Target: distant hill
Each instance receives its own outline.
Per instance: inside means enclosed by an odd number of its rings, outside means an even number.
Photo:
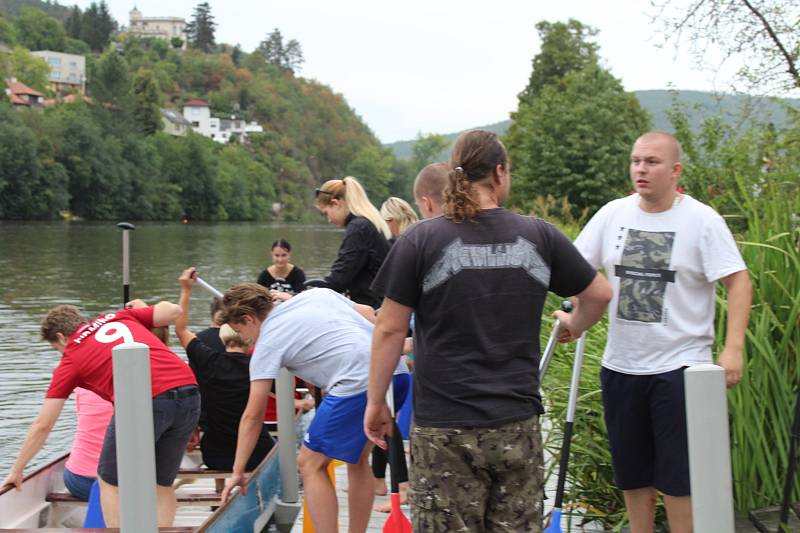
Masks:
[[[730,124],[740,126],[752,122],[772,122],[778,127],[785,126],[789,120],[785,105],[800,110],[800,99],[777,99],[739,95],[721,95],[708,92],[692,91],[647,90],[645,91],[634,91],[641,104],[651,115],[654,129],[673,131],[667,115],[675,99],[688,110],[691,125],[694,130],[698,130],[704,118],[710,116],[721,116]],[[410,159],[415,140],[405,140],[387,144],[399,159]],[[484,126],[476,126],[476,129],[484,129],[503,135],[510,125],[510,119]],[[444,134],[452,144],[461,132]],[[445,160],[449,155],[450,147],[440,155],[440,159]]]
[[[62,5],[56,2],[37,0],[0,0],[0,16],[11,19],[17,17],[25,7],[32,7],[40,9],[50,16],[62,20],[66,19],[69,13],[70,8]]]

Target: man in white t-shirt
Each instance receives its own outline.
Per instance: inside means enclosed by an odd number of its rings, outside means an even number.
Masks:
[[[337,502],[335,490],[327,473],[328,464],[335,458],[348,464],[349,529],[350,533],[366,531],[374,498],[372,473],[368,461],[372,446],[363,431],[363,418],[367,400],[367,390],[374,311],[371,307],[354,303],[330,289],[309,289],[274,307],[268,290],[255,283],[243,283],[230,288],[223,297],[224,319],[244,340],[256,343],[250,363],[250,397],[240,422],[233,473],[223,492],[223,501],[235,485],[243,486],[245,466],[260,432],[269,391],[283,366],[306,382],[321,388],[326,393],[304,438],[298,458],[310,514],[317,533],[336,532]],[[393,381],[397,408],[404,403],[410,381],[405,363],[398,364]]]
[[[671,533],[692,532],[683,376],[685,367],[711,362],[714,339],[715,284],[719,280],[728,290],[727,329],[724,348],[716,360],[725,369],[728,388],[735,385],[742,379],[744,338],[750,312],[751,286],[744,263],[724,219],[710,207],[676,190],[682,169],[680,144],[673,135],[662,132],[650,132],[640,137],[632,148],[630,172],[635,194],[609,202],[594,215],[574,243],[592,266],[605,269],[614,293],[609,309],[609,326],[601,373],[604,405],[616,485],[623,490],[633,533],[652,533],[657,492],[663,493]]]

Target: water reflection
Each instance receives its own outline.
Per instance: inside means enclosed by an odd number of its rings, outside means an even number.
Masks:
[[[0,474],[4,477],[15,458],[30,423],[34,420],[59,356],[48,344],[39,340],[39,322],[52,305],[67,303],[79,306],[91,317],[122,305],[121,270],[121,232],[114,223],[18,223],[0,222]],[[292,262],[304,269],[308,278],[322,277],[327,272],[341,241],[341,230],[329,225],[243,224],[176,224],[142,223],[131,234],[131,296],[150,302],[165,300],[176,301],[179,294],[178,276],[185,266],[196,266],[204,280],[221,290],[239,281],[255,281],[260,271],[270,263],[270,244],[280,237],[292,243]],[[74,406],[71,399],[48,441],[26,471],[43,464],[67,450],[74,432]],[[192,302],[190,328],[199,329],[207,326],[209,297],[198,287]],[[170,343],[177,353],[183,354],[174,337]]]

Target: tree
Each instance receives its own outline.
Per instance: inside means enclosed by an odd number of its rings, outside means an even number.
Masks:
[[[649,128],[649,118],[634,95],[625,92],[620,82],[598,64],[597,46],[584,40],[595,35],[596,31],[572,19],[567,23],[537,23],[543,42],[541,52],[533,58],[534,69],[528,87],[520,94],[518,110],[512,114],[512,124],[505,139],[513,166],[514,183],[510,204],[526,210],[532,210],[538,196],[567,197],[574,208],[594,210],[628,190],[626,169],[631,145],[638,136]]]
[[[134,103],[133,114],[138,130],[147,135],[151,135],[156,132],[161,130],[162,124],[160,109],[160,91],[152,70],[141,68],[137,73],[133,82],[133,97]]]
[[[441,155],[446,149],[450,147],[450,143],[444,135],[438,134],[429,134],[423,137],[422,133],[418,133],[416,140],[412,148],[412,161],[413,165],[417,170],[417,172],[427,165],[441,160]]]
[[[48,78],[50,71],[50,67],[44,59],[32,55],[28,49],[18,46],[9,54],[0,54],[0,79],[11,77],[15,77],[21,82],[33,88],[43,92],[48,90]]]
[[[800,5],[796,2],[772,0],[692,0],[688,5],[672,6],[673,1],[667,0],[652,19],[663,21],[666,41],[674,39],[676,48],[682,35],[686,34],[692,44],[692,50],[699,64],[703,65],[706,52],[711,47],[722,51],[725,60],[741,62],[742,66],[738,73],[738,79],[746,83],[748,88],[760,91],[800,89],[800,66],[797,61],[800,50],[800,33],[796,27],[800,18]]]
[[[195,7],[192,21],[186,27],[186,32],[190,46],[203,51],[207,53],[211,52],[215,45],[215,28],[217,25],[211,12],[211,8],[208,2],[204,2]]]
[[[282,34],[276,27],[259,46],[258,50],[264,57],[266,62],[283,70],[287,70],[296,71],[300,69],[304,61],[300,44],[294,39],[284,43]]]
[[[585,25],[575,19],[569,19],[566,23],[541,21],[536,24],[536,29],[542,42],[540,51],[534,58],[532,62],[532,71],[527,88],[519,95],[520,101],[529,100],[538,96],[544,86],[556,83],[571,72],[580,70],[598,62],[598,46],[589,40],[597,34],[597,30]]]
[[[92,94],[98,101],[111,104],[124,109],[130,94],[130,83],[128,75],[128,67],[126,61],[113,47],[109,47],[100,57],[95,66],[93,75],[90,79],[90,86]]]
[[[363,186],[370,199],[375,205],[379,205],[388,197],[389,185],[392,180],[393,161],[394,157],[390,149],[377,145],[365,145],[347,167],[346,174],[355,176]]]
[[[70,11],[68,16],[64,23],[65,30],[68,36],[75,39],[80,39],[82,32],[82,13],[80,9],[77,5],[74,5]]]
[[[635,139],[649,128],[649,117],[633,94],[625,92],[620,82],[597,64],[569,74],[557,83],[542,87],[540,95],[529,103],[520,106],[514,117],[514,122],[505,140],[509,149],[514,179],[510,204],[528,210],[532,209],[538,196],[567,197],[571,205],[579,210],[586,208],[593,212],[608,201],[621,195],[630,189],[626,172],[631,146]]]
[[[0,42],[8,46],[14,46],[16,43],[16,38],[14,26],[2,17],[0,17]]]
[[[111,16],[107,5],[104,0],[99,4],[92,2],[83,15],[81,23],[81,31],[80,38],[89,45],[92,51],[99,52],[105,49],[110,42],[112,33],[116,30],[117,25],[115,20]]]
[[[30,50],[41,50],[64,51],[67,37],[63,26],[59,21],[49,16],[43,11],[33,8],[26,8],[14,22],[16,37],[19,44]]]

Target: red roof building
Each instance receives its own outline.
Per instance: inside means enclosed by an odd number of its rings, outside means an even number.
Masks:
[[[9,97],[12,104],[16,106],[23,106],[27,107],[34,106],[40,106],[43,104],[44,94],[29,87],[13,78],[6,79],[6,93]]]
[[[200,99],[190,99],[184,103],[184,107],[209,107],[209,103],[207,101]]]

